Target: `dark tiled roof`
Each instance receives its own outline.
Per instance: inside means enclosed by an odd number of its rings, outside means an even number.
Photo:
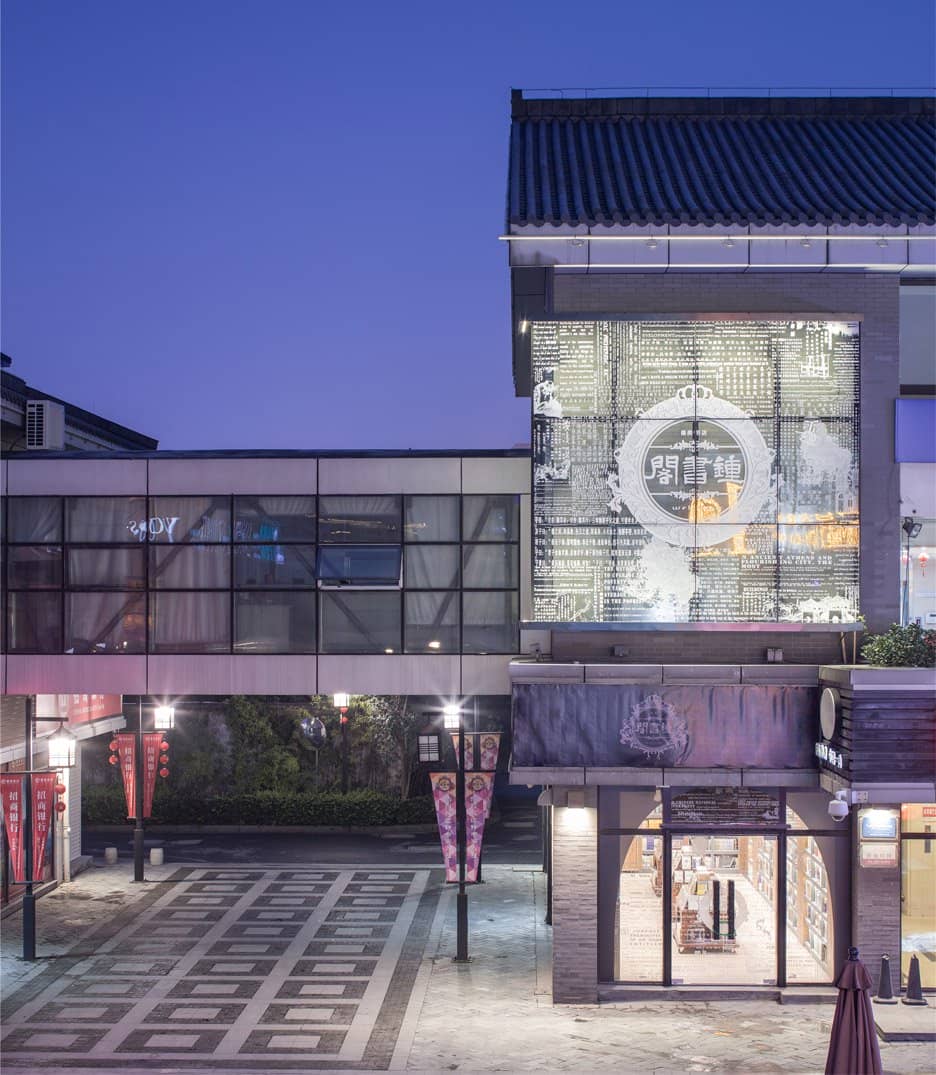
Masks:
[[[526,100],[514,95],[507,225],[813,224],[908,225],[936,223],[936,126],[932,99],[746,99]]]

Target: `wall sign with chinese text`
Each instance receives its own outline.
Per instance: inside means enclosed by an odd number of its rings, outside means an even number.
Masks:
[[[534,620],[545,622],[666,622],[711,621],[854,622],[858,613],[858,439],[859,327],[856,321],[548,321],[532,323],[534,495]]]

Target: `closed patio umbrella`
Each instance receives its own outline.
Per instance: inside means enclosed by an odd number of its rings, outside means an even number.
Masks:
[[[824,1075],[882,1075],[882,1066],[869,990],[872,985],[872,975],[860,960],[858,950],[852,946],[848,951],[848,958],[834,984],[839,990]]]

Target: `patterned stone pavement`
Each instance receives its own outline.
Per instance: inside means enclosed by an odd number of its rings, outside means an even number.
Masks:
[[[254,869],[183,868],[109,923],[106,938],[92,937],[81,943],[86,953],[43,971],[5,1000],[2,1046],[4,1067],[61,1065],[127,1069],[142,1062],[180,1070],[219,1065],[265,1070],[387,1068],[437,905],[441,873],[417,869],[336,869],[263,867]]]
[[[62,955],[27,967],[15,958],[18,919],[4,920],[3,1071],[51,1074],[119,1070],[126,1075],[161,1072],[265,1075],[279,1071],[556,1072],[680,1073],[684,1072],[817,1074],[824,1068],[832,1006],[784,1006],[762,1001],[552,1007],[549,992],[549,930],[542,926],[543,876],[528,868],[492,866],[470,896],[470,965],[454,965],[454,891],[442,883],[440,871],[412,866],[221,867],[148,868],[148,875],[167,883],[132,885],[122,864],[83,876],[39,902],[40,953]],[[887,1075],[936,1073],[936,1045],[880,1044]]]

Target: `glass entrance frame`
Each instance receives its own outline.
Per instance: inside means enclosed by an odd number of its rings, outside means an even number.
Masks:
[[[601,787],[599,797],[599,978],[600,982],[702,985],[773,986],[830,984],[849,942],[850,840],[847,830],[831,828],[827,812],[828,797],[817,789],[747,789],[776,803],[763,824],[711,823],[688,824],[672,810],[672,795],[717,789]]]

